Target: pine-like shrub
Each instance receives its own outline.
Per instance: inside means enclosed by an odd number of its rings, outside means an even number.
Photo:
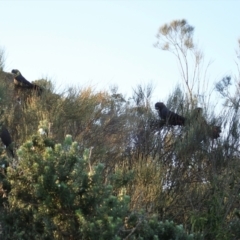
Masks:
[[[7,172],[7,179],[11,185],[11,190],[8,197],[8,205],[4,210],[2,217],[3,238],[8,239],[113,239],[122,225],[128,210],[129,197],[125,195],[113,195],[112,186],[103,182],[102,174],[104,167],[101,163],[93,167],[89,164],[89,150],[85,150],[84,155],[80,156],[78,152],[78,146],[77,142],[73,142],[70,135],[66,136],[65,140],[63,144],[55,144],[48,138],[43,136],[35,135],[31,140],[23,144],[18,150],[19,164],[16,168],[8,167]]]

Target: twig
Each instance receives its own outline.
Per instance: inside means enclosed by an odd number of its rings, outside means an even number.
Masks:
[[[139,225],[140,225],[141,221],[140,220],[137,224],[131,231],[126,238],[123,239],[125,240],[129,239],[129,238],[136,230]]]
[[[89,158],[89,168],[91,173],[92,173],[92,169],[90,159],[91,159],[92,151],[92,149],[95,147],[90,147]]]

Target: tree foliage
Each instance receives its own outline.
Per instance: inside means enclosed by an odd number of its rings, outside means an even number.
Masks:
[[[208,75],[208,71],[211,61],[205,64],[204,59],[204,55],[203,53],[194,40],[194,27],[189,24],[185,19],[181,20],[175,20],[168,24],[165,24],[159,28],[157,36],[158,41],[156,42],[155,47],[165,51],[168,51],[174,55],[177,61],[180,71],[180,76],[183,81],[184,85],[184,89],[186,89],[188,94],[188,99],[185,100],[190,101],[191,106],[195,107],[196,103],[200,100],[207,106],[211,94],[208,83],[209,82]]]

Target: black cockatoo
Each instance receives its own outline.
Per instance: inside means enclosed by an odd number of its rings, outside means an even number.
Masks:
[[[216,138],[220,137],[220,133],[223,132],[221,130],[221,126],[211,126],[211,129],[210,134],[209,134],[212,139],[218,139]]]
[[[2,126],[0,132],[0,137],[3,143],[6,147],[9,152],[11,153],[12,157],[14,157],[14,155],[11,144],[12,142],[11,136],[10,135],[6,127]]]
[[[157,102],[155,105],[155,109],[158,111],[159,117],[165,121],[168,125],[174,125],[172,126],[180,125],[184,125],[186,119],[184,117],[177,114],[171,111],[166,107],[164,103],[160,102]]]
[[[14,69],[11,71],[14,76],[14,83],[17,87],[18,86],[25,88],[37,90],[41,92],[42,92],[42,88],[39,86],[35,84],[31,83],[23,77],[20,71],[16,69]]]

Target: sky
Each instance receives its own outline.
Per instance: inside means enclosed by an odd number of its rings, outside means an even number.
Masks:
[[[157,40],[156,35],[160,26],[173,20],[186,19],[190,25],[195,26],[194,38],[203,51],[206,59],[213,61],[209,70],[209,80],[211,86],[222,77],[236,72],[236,66],[234,62],[236,58],[237,40],[240,36],[240,1],[236,0],[176,0],[95,0],[34,0],[30,1],[16,0],[0,0],[0,46],[5,52],[5,71],[9,72],[13,69],[19,69],[24,77],[30,81],[42,78],[51,79],[55,84],[56,89],[60,90],[71,86],[76,87],[86,87],[91,86],[97,90],[109,90],[110,86],[118,86],[119,92],[129,97],[138,84],[145,86],[151,82],[154,88],[153,97],[154,101],[164,101],[181,79],[175,57],[167,52],[159,50],[153,46]]]

